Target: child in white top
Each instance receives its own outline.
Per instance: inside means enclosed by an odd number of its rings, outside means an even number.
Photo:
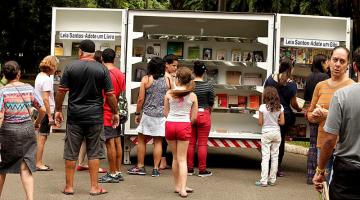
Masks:
[[[264,104],[261,105],[259,109],[259,118],[258,122],[261,127],[262,125],[261,149],[262,153],[261,174],[261,180],[256,182],[255,185],[265,187],[269,185],[274,186],[276,179],[276,175],[278,168],[278,162],[279,148],[281,140],[280,127],[279,125],[283,125],[285,123],[284,114],[284,108],[280,103],[280,99],[277,90],[273,87],[265,87],[263,94],[263,100]],[[270,174],[269,171],[269,161],[271,157],[271,163]]]

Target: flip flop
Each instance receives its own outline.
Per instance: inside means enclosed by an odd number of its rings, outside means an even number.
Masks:
[[[171,166],[167,165],[164,167],[159,167],[159,170],[162,170],[171,169]]]
[[[86,167],[78,165],[77,167],[77,171],[84,171],[89,169],[90,168]]]
[[[107,171],[107,170],[103,168],[99,168],[98,174],[99,173],[106,173]]]
[[[42,168],[36,167],[36,171],[52,171],[54,170],[47,165],[43,165],[46,167],[44,168]]]
[[[188,196],[188,194],[184,195],[180,193],[179,192],[179,196],[183,198],[187,198]]]
[[[88,193],[92,196],[96,196],[101,195],[108,193],[107,191],[104,191],[103,187],[102,189],[101,187],[99,192],[91,193],[92,192]]]
[[[187,187],[186,190],[187,193],[193,193],[194,191],[194,189],[190,188]],[[175,190],[174,193],[178,193],[180,192]]]
[[[62,194],[69,195],[74,195],[74,192],[67,192],[64,190],[60,192],[64,193]]]

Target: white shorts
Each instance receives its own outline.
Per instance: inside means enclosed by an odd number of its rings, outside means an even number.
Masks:
[[[154,117],[148,116],[143,113],[139,124],[136,130],[136,132],[141,133],[148,136],[159,137],[165,137],[165,124],[166,118],[164,117]]]

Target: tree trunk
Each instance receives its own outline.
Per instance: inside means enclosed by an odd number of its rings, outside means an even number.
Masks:
[[[218,11],[226,11],[226,0],[218,0]]]

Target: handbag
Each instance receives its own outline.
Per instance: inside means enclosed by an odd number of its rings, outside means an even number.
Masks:
[[[119,123],[122,124],[126,123],[128,119],[128,104],[126,96],[124,91],[122,92],[121,92],[118,98],[118,111],[120,120]],[[120,85],[117,78],[116,77],[114,73],[109,70],[109,72],[113,74],[115,78],[118,85]]]

